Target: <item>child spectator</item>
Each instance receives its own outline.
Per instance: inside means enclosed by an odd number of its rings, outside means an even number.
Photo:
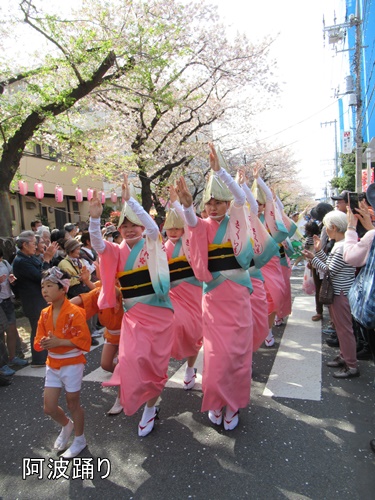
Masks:
[[[84,365],[86,361],[83,351],[89,351],[91,344],[90,332],[87,326],[85,312],[80,308],[70,303],[66,296],[70,283],[69,275],[54,267],[42,273],[42,295],[49,306],[42,310],[38,324],[37,334],[34,343],[35,351],[48,350],[45,382],[44,399],[44,413],[50,416],[61,425],[62,429],[54,444],[54,448],[60,451],[65,450],[71,434],[74,428],[75,436],[72,444],[63,455],[64,460],[76,457],[86,446],[86,440],[84,434],[84,411],[80,404],[80,394]],[[63,386],[65,387],[67,405],[74,420],[69,419],[63,410],[57,403]]]

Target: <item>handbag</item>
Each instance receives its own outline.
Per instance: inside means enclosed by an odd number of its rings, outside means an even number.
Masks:
[[[324,305],[330,305],[333,303],[334,295],[334,291],[332,282],[330,274],[328,269],[326,270],[325,270],[323,279],[321,285],[319,295],[319,302]]]
[[[361,269],[348,293],[348,298],[351,309],[352,317],[367,329],[375,329],[375,278],[374,274],[375,264],[375,239],[374,237],[372,244],[365,266]]]

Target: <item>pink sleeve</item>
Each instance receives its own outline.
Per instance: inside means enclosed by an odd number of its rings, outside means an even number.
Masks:
[[[360,241],[358,241],[358,236],[357,232],[352,230],[348,230],[345,234],[344,250],[343,255],[344,261],[348,264],[357,267],[362,267],[366,262],[373,240],[375,236],[375,230],[371,230],[366,233]]]
[[[118,265],[120,258],[120,245],[105,241],[105,250],[100,256],[100,273],[102,285],[98,300],[98,305],[99,309],[104,309],[114,307],[116,306],[115,282],[118,269]]]
[[[188,227],[188,232],[191,264],[196,278],[200,281],[205,282],[209,282],[212,280],[212,276],[208,269],[208,240],[206,228],[204,221],[197,217],[197,225],[194,227]]]

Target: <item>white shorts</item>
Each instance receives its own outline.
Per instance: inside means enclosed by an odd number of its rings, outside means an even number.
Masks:
[[[46,368],[45,387],[50,388],[60,388],[65,387],[66,392],[77,392],[81,389],[84,367],[84,363],[77,364],[64,366],[59,369],[50,368],[47,364]]]

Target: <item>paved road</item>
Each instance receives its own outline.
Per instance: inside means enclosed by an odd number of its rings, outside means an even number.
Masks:
[[[140,412],[132,417],[120,416],[109,418],[104,415],[114,401],[115,389],[100,387],[103,374],[98,368],[102,348],[93,349],[88,358],[81,397],[86,411],[86,435],[89,447],[82,452],[82,459],[66,468],[62,467],[52,447],[58,428],[42,411],[43,378],[41,372],[26,368],[19,371],[11,386],[0,389],[1,419],[0,498],[5,500],[66,498],[79,499],[222,499],[334,499],[369,500],[375,498],[375,456],[369,448],[369,440],[375,437],[374,400],[374,364],[368,360],[360,362],[361,378],[339,381],[331,376],[332,370],[325,367],[325,362],[333,356],[334,350],[325,345],[318,325],[310,320],[313,310],[313,298],[301,294],[302,270],[292,275],[293,311],[286,327],[275,328],[276,346],[271,349],[262,348],[255,354],[251,405],[240,413],[240,426],[231,432],[212,426],[200,409],[202,394],[198,383],[196,390],[185,392],[180,387],[181,363],[171,361],[169,382],[162,396],[160,418],[153,432],[146,439],[137,438],[137,428]]]

